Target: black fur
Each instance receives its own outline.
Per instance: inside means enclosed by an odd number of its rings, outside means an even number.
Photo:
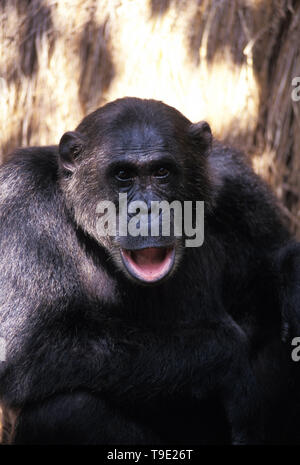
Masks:
[[[109,104],[86,117],[76,131],[64,135],[59,146],[18,149],[0,171],[0,335],[7,340],[7,360],[0,365],[0,396],[5,410],[16,416],[13,438],[14,443],[229,443],[292,442],[299,439],[290,418],[295,406],[294,372],[295,366],[290,357],[290,346],[281,341],[282,330],[296,324],[295,301],[285,310],[284,302],[296,294],[289,277],[297,267],[286,263],[296,248],[281,221],[274,198],[248,165],[242,154],[212,141],[208,124],[193,125],[176,110],[159,102],[125,98]],[[176,267],[168,279],[150,287],[131,281],[119,257],[120,239],[98,239],[95,227],[95,204],[102,199],[117,200],[118,187],[110,176],[112,163],[133,160],[138,169],[143,160],[164,156],[166,152],[173,157],[174,177],[167,185],[150,185],[152,194],[148,198],[143,187],[127,189],[132,198],[154,199],[205,200],[205,241],[201,248],[184,248],[176,241]]]

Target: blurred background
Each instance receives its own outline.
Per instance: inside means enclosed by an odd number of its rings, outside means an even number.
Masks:
[[[0,161],[4,160],[15,146],[57,144],[64,131],[74,129],[85,115],[110,100],[125,96],[134,96],[159,99],[176,107],[193,121],[205,119],[209,122],[216,136],[246,151],[251,157],[255,170],[265,178],[281,201],[284,214],[293,232],[300,238],[300,103],[291,99],[293,77],[300,76],[300,0],[27,0],[0,0]]]

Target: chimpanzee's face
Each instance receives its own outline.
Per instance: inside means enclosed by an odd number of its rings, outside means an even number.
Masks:
[[[122,99],[106,106],[84,119],[76,132],[64,134],[60,144],[60,157],[62,172],[62,187],[65,193],[68,205],[73,209],[78,225],[106,248],[117,266],[123,270],[127,276],[142,284],[156,284],[171,276],[181,259],[184,249],[184,201],[204,200],[208,189],[208,179],[205,160],[205,154],[210,142],[210,129],[206,123],[193,125],[177,111],[159,102],[134,99]]]

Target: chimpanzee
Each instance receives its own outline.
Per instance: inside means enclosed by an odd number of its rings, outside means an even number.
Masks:
[[[5,343],[6,355],[0,366],[0,396],[5,418],[4,427],[6,441],[18,444],[165,444],[254,443],[287,441],[291,430],[287,425],[293,407],[291,387],[294,383],[290,346],[282,342],[281,334],[288,329],[294,304],[286,319],[282,302],[291,291],[280,274],[283,268],[287,271],[285,250],[293,251],[295,246],[281,219],[278,206],[265,185],[254,173],[242,153],[212,140],[210,126],[204,122],[193,124],[176,109],[155,100],[124,98],[107,104],[84,118],[75,131],[64,133],[58,146],[19,148],[0,169],[0,336]],[[192,223],[195,227],[196,202],[204,202],[204,242],[195,246],[186,246],[187,233],[175,233],[174,211],[169,215],[170,235],[162,234],[162,210],[158,212],[159,234],[121,234],[119,225],[114,234],[100,234],[98,224],[108,212],[107,207],[99,214],[99,203],[108,202],[115,207],[116,221],[121,217],[120,194],[130,202],[143,202],[147,209],[135,224],[150,218],[153,202],[177,202],[177,206],[192,205]],[[127,225],[135,217],[129,207],[125,219]],[[7,428],[8,419],[13,419],[11,429]]]

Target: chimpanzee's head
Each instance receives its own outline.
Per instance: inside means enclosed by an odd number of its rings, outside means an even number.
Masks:
[[[206,158],[211,147],[211,133],[209,125],[205,122],[193,124],[177,110],[158,101],[133,98],[123,98],[106,105],[84,118],[75,131],[65,133],[61,139],[59,146],[60,181],[68,207],[73,213],[77,225],[81,228],[107,250],[116,265],[137,282],[145,284],[152,284],[160,282],[170,276],[174,271],[184,252],[184,202],[207,201],[210,193],[210,184]],[[169,213],[162,206],[167,207],[172,203]],[[182,234],[177,233],[182,225]],[[182,208],[182,214],[177,210]]]

